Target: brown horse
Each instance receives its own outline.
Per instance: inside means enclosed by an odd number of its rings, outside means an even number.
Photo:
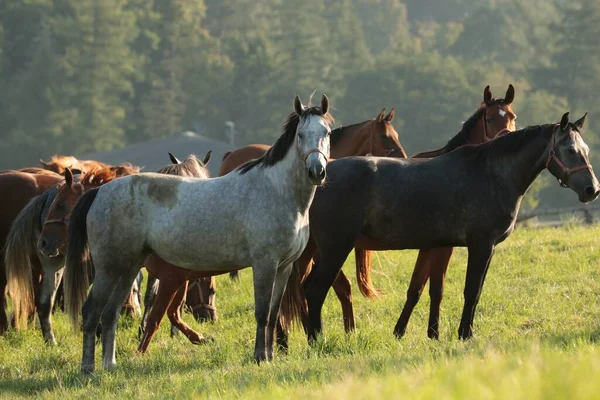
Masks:
[[[108,168],[110,166],[101,162],[93,160],[79,160],[72,156],[54,155],[50,161],[39,160],[44,169],[52,171],[59,174],[64,175],[66,168],[79,171],[84,172],[97,168]]]
[[[138,351],[142,353],[146,351],[153,336],[158,329],[162,318],[166,312],[173,327],[178,329],[194,344],[201,344],[209,340],[188,326],[181,318],[181,312],[187,296],[192,293],[193,298],[200,301],[199,305],[206,307],[208,311],[214,313],[210,318],[216,321],[216,309],[214,305],[215,295],[214,297],[215,278],[206,272],[184,269],[169,263],[156,256],[150,256],[144,264],[149,275],[159,280],[158,289],[149,312],[145,310],[141,328],[142,336]],[[156,171],[159,173],[197,178],[209,178],[209,173],[206,167],[210,159],[210,151],[202,163],[192,155],[182,162],[169,153],[173,164]],[[189,307],[194,311],[194,306]],[[188,281],[192,281],[191,286]]]
[[[51,324],[50,315],[58,284],[61,278],[64,261],[62,250],[50,252],[45,251],[52,243],[43,243],[44,239],[40,240],[43,245],[38,249],[38,239],[45,230],[55,230],[60,233],[60,226],[65,229],[69,215],[65,212],[70,199],[68,193],[82,192],[84,187],[94,186],[114,179],[125,174],[136,173],[140,170],[126,165],[118,168],[94,168],[78,182],[79,177],[75,177],[68,168],[64,171],[65,178],[59,176],[53,181],[55,185],[31,201],[16,216],[6,239],[4,262],[6,267],[9,292],[14,306],[17,329],[24,326],[26,318],[33,309],[34,303],[37,307],[44,338],[47,343],[54,344],[55,340]],[[32,287],[31,270],[43,270],[41,279],[35,279],[39,284],[39,288]],[[136,312],[140,313],[139,302]],[[53,210],[51,204],[55,205]]]
[[[216,321],[217,317],[215,303],[215,277],[202,277],[192,281],[187,284],[187,290],[184,298],[185,302],[195,319],[199,321]],[[208,173],[205,167],[209,163],[211,155],[211,151],[209,151],[202,162],[194,158],[189,158],[182,163],[173,154],[169,153],[172,164],[161,169],[156,173],[201,178],[208,178]],[[160,284],[158,277],[149,272],[144,302],[144,311],[139,331],[140,339],[143,337],[149,312],[154,305],[157,297]],[[157,257],[152,257],[149,260],[151,266],[157,267],[163,264],[166,272],[174,266]],[[180,314],[168,313],[178,324],[172,323],[171,330],[172,335],[176,333],[177,325],[182,326],[187,326],[181,321]],[[164,275],[161,268],[158,275]]]
[[[19,213],[28,203],[33,198],[37,196],[64,178],[56,174],[49,175],[43,174],[33,174],[15,171],[7,171],[0,174],[0,207],[0,242],[2,254],[0,254],[0,334],[4,333],[8,327],[8,321],[6,313],[6,291],[7,281],[5,263],[6,241],[11,225]],[[42,277],[42,268],[39,262],[34,262],[32,268],[33,286],[37,293]]]
[[[384,108],[376,118],[352,125],[336,128],[331,133],[331,159],[353,156],[371,156],[406,158],[407,156],[399,141],[398,135],[391,123],[395,115],[394,108],[386,117]],[[225,175],[244,163],[252,159],[261,157],[271,146],[261,144],[253,144],[225,154],[218,176]],[[354,322],[351,298],[351,282],[342,270],[338,276],[333,286],[335,292],[340,301],[344,317],[344,323],[346,331],[354,330]],[[365,274],[357,268],[357,278],[360,291],[368,298],[377,297],[377,292],[371,282],[370,275]],[[299,265],[305,265],[307,272],[314,253],[314,249],[303,252]],[[370,252],[355,253],[357,257],[370,257]],[[235,278],[239,272],[235,271],[229,275]],[[300,272],[304,275],[304,268],[300,267]]]
[[[417,154],[412,158],[431,158],[447,153],[467,144],[481,144],[504,134],[515,130],[516,115],[510,106],[514,99],[514,87],[510,84],[504,99],[494,99],[488,85],[484,90],[484,98],[475,112],[463,125],[461,131],[442,148],[431,152]],[[441,248],[437,249],[421,250],[416,263],[408,293],[408,299],[395,332],[398,337],[402,336],[412,310],[416,304],[428,279],[431,277],[430,290],[431,303],[428,336],[432,338],[438,338],[439,310],[442,298],[444,278],[453,248]],[[355,243],[356,264],[357,274],[364,276],[370,283],[370,274],[372,267],[370,251],[377,250],[387,250],[386,245],[364,237]],[[301,283],[307,277],[312,268],[311,260],[315,257],[316,247],[314,242],[310,240],[304,252],[294,265],[301,274],[292,274],[290,281],[297,278]],[[299,303],[289,299],[297,294],[286,292],[282,305],[282,323],[286,329],[290,321],[297,316],[306,316],[306,310],[293,307]],[[351,298],[349,295],[344,309],[344,321],[350,321],[354,326]],[[279,344],[285,347],[286,336],[284,332],[279,332]],[[301,284],[297,282],[293,285],[297,287]]]

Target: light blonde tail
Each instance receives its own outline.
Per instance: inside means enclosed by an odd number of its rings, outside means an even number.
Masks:
[[[356,272],[359,290],[366,298],[376,298],[380,297],[380,292],[373,284],[371,275],[372,267],[372,251],[355,248]]]

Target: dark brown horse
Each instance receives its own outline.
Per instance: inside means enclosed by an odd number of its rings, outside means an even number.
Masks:
[[[514,131],[516,115],[510,106],[514,99],[514,87],[510,84],[504,98],[494,99],[488,85],[484,90],[483,99],[476,111],[463,125],[462,130],[442,148],[431,152],[417,154],[411,158],[433,158],[450,152],[466,144],[477,144],[484,143],[508,132]],[[438,249],[422,250],[419,254],[408,293],[408,299],[404,314],[406,322],[424,287],[431,274],[430,294],[431,300],[429,336],[436,337],[443,289],[443,282],[453,248],[442,248]],[[386,246],[374,240],[363,237],[355,243],[356,266],[357,274],[362,280],[370,283],[369,288],[373,288],[371,281],[372,260],[371,251],[376,250],[386,250]],[[304,281],[312,269],[312,259],[315,258],[316,248],[314,241],[310,240],[307,247],[295,264],[298,274],[294,271],[290,279],[298,279]],[[298,302],[291,299],[296,294],[286,292],[282,305],[282,323],[286,329],[289,325],[292,315],[305,315],[306,309],[296,309]],[[355,325],[351,295],[348,291],[348,295],[342,303],[346,331],[353,329]],[[286,346],[286,333],[279,331],[280,346]],[[361,292],[368,297],[376,296],[377,292]]]
[[[566,112],[558,123],[528,127],[477,146],[465,146],[444,155],[428,160],[350,157],[330,162],[326,168],[330,183],[318,189],[310,209],[310,231],[319,252],[318,261],[302,287],[288,285],[287,290],[306,294],[308,313],[307,333],[311,341],[322,331],[321,310],[328,291],[352,248],[356,246],[361,237],[383,244],[386,249],[419,249],[460,246],[469,248],[464,295],[464,306],[458,333],[460,340],[472,337],[475,312],[496,245],[504,241],[513,231],[523,195],[545,168],[556,177],[561,186],[571,188],[582,202],[594,201],[600,193],[600,186],[589,161],[589,149],[582,137],[585,115],[574,123],[570,123]]]
[[[8,321],[6,313],[6,289],[7,283],[5,261],[6,241],[11,225],[19,213],[28,203],[33,198],[37,196],[63,179],[59,174],[33,174],[15,171],[6,171],[0,175],[0,208],[0,243],[2,251],[0,255],[0,334],[5,332],[8,327]],[[33,285],[36,292],[39,288],[42,277],[42,270],[40,262],[34,262],[32,268]]]
[[[93,186],[130,173],[136,173],[140,170],[126,165],[104,168],[98,167],[93,169],[79,181],[79,176],[74,176],[67,167],[64,178],[58,175],[53,186],[31,201],[16,216],[7,237],[4,260],[7,273],[9,291],[15,310],[15,317],[18,329],[23,327],[27,316],[33,309],[34,303],[37,308],[45,341],[51,344],[56,343],[51,323],[50,316],[58,285],[61,279],[64,262],[62,251],[65,246],[61,246],[54,251],[46,251],[54,242],[45,243],[45,238],[41,237],[42,231],[55,231],[58,237],[66,227],[69,215],[67,210],[72,193],[83,193],[85,186]],[[33,288],[30,276],[32,270],[36,271],[40,269],[41,278],[35,280]],[[51,205],[55,203],[59,205],[52,210]],[[42,245],[38,249],[38,237]],[[141,310],[138,301],[137,312]]]
[[[393,108],[387,116],[384,108],[376,118],[352,125],[339,127],[333,130],[331,134],[331,159],[353,156],[389,156],[399,158],[406,158],[407,156],[399,141],[398,134],[391,123],[395,115]],[[219,176],[223,176],[249,160],[262,157],[271,146],[260,144],[254,144],[226,153],[219,171]],[[354,322],[351,298],[351,282],[342,270],[333,286],[342,307],[346,332],[354,329]],[[371,282],[371,276],[360,271],[357,263],[357,279],[360,291],[368,298],[377,297],[377,292]],[[315,251],[308,250],[300,257],[305,268],[298,268],[303,275],[309,272],[310,265]],[[356,253],[357,257],[370,257],[370,252]],[[238,272],[234,271],[231,276],[237,276]]]

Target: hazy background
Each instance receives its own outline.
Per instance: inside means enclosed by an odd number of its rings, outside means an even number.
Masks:
[[[568,110],[574,119],[589,111],[586,140],[591,147],[593,164],[599,163],[597,134],[600,130],[600,104],[597,100],[600,63],[600,0],[572,1],[550,0],[311,0],[295,1],[273,0],[0,0],[0,169],[30,166],[56,153],[77,155],[115,148],[187,130],[227,142],[225,121],[235,122],[237,146],[255,142],[270,143],[279,135],[283,117],[292,110],[293,95],[299,94],[305,102],[313,91],[328,93],[338,124],[349,124],[375,117],[382,108],[397,108],[394,125],[408,154],[440,147],[459,130],[461,122],[474,112],[488,83],[496,97],[503,97],[509,82],[516,86],[515,108],[518,126],[556,122]],[[528,196],[528,207],[535,206],[537,194],[545,207],[578,203],[572,191],[557,189],[557,183],[545,173],[547,188]]]

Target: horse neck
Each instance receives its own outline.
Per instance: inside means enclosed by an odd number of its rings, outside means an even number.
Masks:
[[[487,164],[508,181],[509,185],[514,186],[520,196],[524,195],[537,177],[545,167],[549,152],[550,140],[553,133],[553,129],[551,125],[544,127],[540,127],[541,132],[534,132],[526,130],[517,133],[513,133],[504,140],[517,140],[521,136],[521,144],[518,151],[513,149],[501,151],[497,154],[486,159]]]
[[[335,159],[350,156],[363,156],[373,151],[373,121],[369,120],[358,124],[339,128],[339,132],[332,133],[332,135],[336,134],[340,135],[340,139],[335,145],[331,147],[331,158]],[[357,135],[358,131],[362,131],[364,129],[366,130],[366,134],[362,135]]]
[[[292,197],[295,205],[298,209],[298,211],[303,212],[307,211],[314,196],[316,188],[309,179],[307,175],[307,170],[304,162],[298,153],[295,143],[288,149],[288,152],[282,160],[271,166],[264,169],[260,168],[254,169],[257,171],[265,171],[265,173],[279,194],[285,197]]]

